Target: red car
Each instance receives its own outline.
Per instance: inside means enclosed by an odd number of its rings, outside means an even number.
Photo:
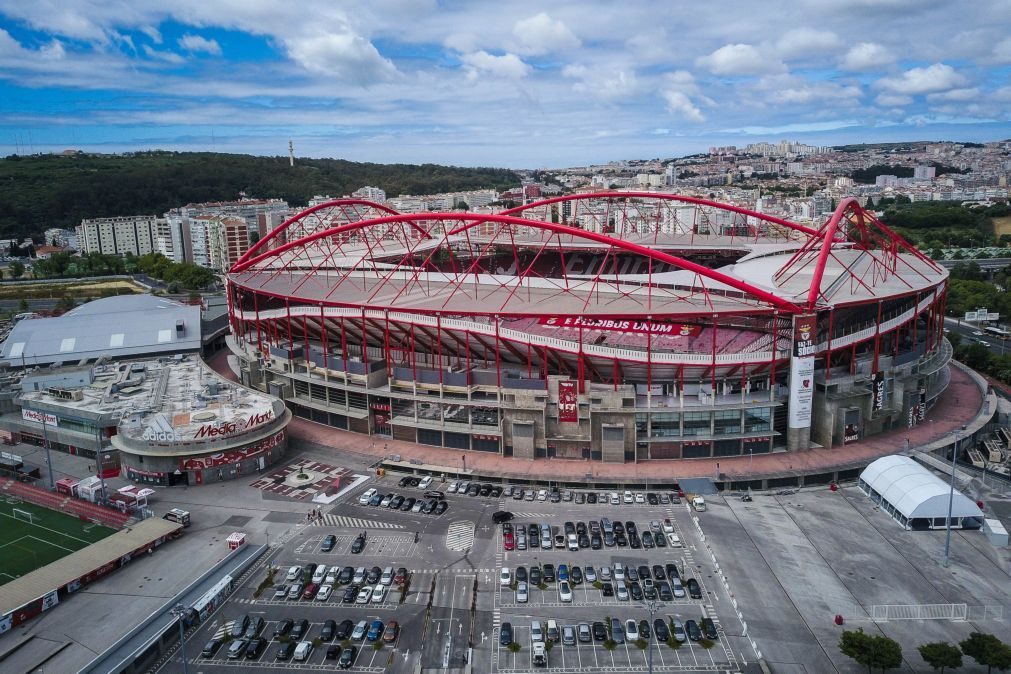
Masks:
[[[398,568],[394,577],[393,581],[397,586],[402,585],[406,582],[407,574],[407,570],[403,567]]]
[[[320,586],[315,583],[309,583],[306,587],[303,593],[303,600],[312,600],[318,592]]]
[[[504,548],[506,551],[510,551],[514,550],[515,545],[514,540],[514,535],[511,533],[505,533],[503,537],[504,544]]]

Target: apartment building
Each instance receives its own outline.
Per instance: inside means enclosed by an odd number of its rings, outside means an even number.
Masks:
[[[123,256],[129,253],[138,256],[156,252],[158,237],[167,235],[167,225],[165,220],[153,215],[135,215],[106,218],[84,219],[76,229],[78,242],[82,253],[96,253]]]

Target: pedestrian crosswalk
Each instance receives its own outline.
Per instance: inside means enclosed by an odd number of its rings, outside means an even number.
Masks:
[[[369,528],[378,529],[403,529],[405,525],[368,520],[359,518],[328,514],[323,516],[322,519],[314,522],[315,526],[341,527],[357,529]]]
[[[469,550],[473,545],[475,536],[474,523],[466,520],[463,520],[454,522],[449,526],[446,537],[446,545],[449,550],[460,551]]]

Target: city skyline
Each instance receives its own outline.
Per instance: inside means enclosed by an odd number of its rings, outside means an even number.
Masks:
[[[245,3],[240,12],[226,2],[174,3],[173,7],[63,2],[59,13],[44,4],[0,3],[0,153],[56,152],[68,148],[107,152],[154,149],[200,150],[285,155],[290,137],[299,156],[329,156],[364,161],[529,167],[556,167],[639,157],[665,157],[706,151],[707,147],[789,138],[816,145],[913,140],[987,141],[1011,137],[1011,23],[1007,2],[937,3],[929,9],[912,2],[782,2],[755,16],[743,2],[659,11],[648,3],[588,6],[584,3],[512,4],[507,8],[482,1],[456,6],[392,1],[363,4],[303,3],[297,12],[278,2]]]

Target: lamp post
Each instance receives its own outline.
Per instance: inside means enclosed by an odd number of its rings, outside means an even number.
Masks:
[[[954,436],[954,443],[952,456],[951,473],[948,508],[946,522],[946,532],[943,565],[946,569],[949,565],[950,554],[951,523],[956,464],[961,435],[960,431],[955,431]],[[961,432],[966,429],[966,425],[962,425]]]
[[[39,413],[41,417],[43,434],[43,442],[46,454],[46,460],[48,471],[50,490],[54,490],[55,488],[53,468],[50,451],[50,444],[48,438],[46,419],[46,412],[42,409]]]
[[[178,604],[170,609],[171,614],[177,618],[179,627],[180,641],[180,651],[182,659],[183,669],[183,674],[188,674],[188,668],[185,649],[185,642],[183,618],[186,616],[187,612],[186,608],[182,604]]]
[[[653,629],[654,616],[656,611],[660,606],[656,600],[650,600],[645,604],[649,612],[649,618],[650,628]],[[648,657],[648,668],[649,674],[653,674],[653,642],[657,639],[652,639],[648,641],[649,646]]]

